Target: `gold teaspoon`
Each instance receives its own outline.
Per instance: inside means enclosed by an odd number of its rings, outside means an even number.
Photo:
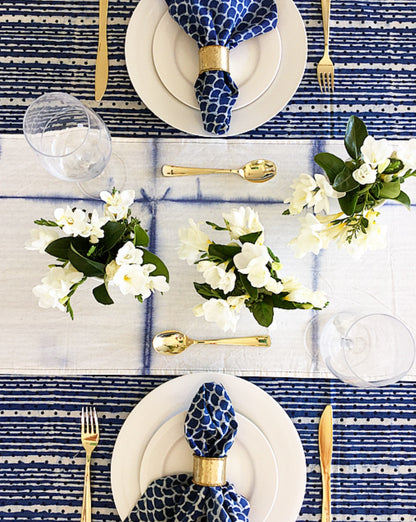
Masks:
[[[209,340],[195,340],[178,331],[170,330],[157,334],[153,339],[153,348],[159,353],[166,355],[173,355],[181,353],[193,344],[241,345],[242,346],[256,346],[267,347],[271,345],[270,336],[254,336]]]
[[[255,183],[261,183],[272,179],[277,173],[277,166],[271,161],[262,159],[258,159],[250,162],[238,169],[216,169],[192,167],[183,167],[168,165],[164,165],[162,168],[162,172],[163,176],[170,177],[195,175],[212,174],[220,173],[231,174],[236,174],[248,181]]]

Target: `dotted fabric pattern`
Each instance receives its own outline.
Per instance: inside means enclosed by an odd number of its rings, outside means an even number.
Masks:
[[[304,75],[297,92],[281,112],[263,125],[239,136],[243,138],[342,138],[349,114],[358,114],[363,118],[374,137],[407,138],[415,137],[416,87],[415,79],[416,63],[416,0],[340,0],[331,3],[330,50],[335,66],[335,92],[329,95],[320,92],[316,76],[316,66],[323,53],[323,36],[320,0],[295,0],[304,21],[308,40],[308,58]],[[130,82],[125,63],[124,49],[126,30],[137,0],[119,0],[108,4],[109,83],[101,103],[94,102],[95,61],[98,39],[98,2],[94,0],[56,0],[52,1],[26,0],[1,0],[0,5],[0,133],[21,133],[24,112],[31,101],[40,95],[53,89],[69,92],[96,110],[108,125],[113,136],[132,137],[189,137],[189,135],[171,127],[157,118],[139,99]]]
[[[189,35],[197,42],[199,48],[212,45],[218,45],[232,49],[243,41],[268,32],[275,28],[277,24],[277,8],[275,0],[166,0],[170,14],[183,29]],[[194,86],[196,97],[200,107],[203,124],[206,131],[221,135],[228,131],[231,119],[231,111],[238,97],[238,88],[227,71],[205,71],[199,75]]]
[[[169,379],[165,376],[111,377],[72,377],[0,376],[0,455],[0,520],[6,522],[29,520],[37,522],[79,522],[83,488],[85,455],[80,442],[80,411],[82,406],[96,405],[100,426],[100,442],[92,456],[92,509],[94,522],[120,522],[112,496],[110,481],[111,455],[118,433],[132,408],[153,389]],[[307,484],[304,501],[297,522],[320,522],[322,495],[318,448],[318,428],[320,416],[326,404],[332,403],[334,416],[334,445],[332,467],[332,522],[416,522],[415,483],[416,479],[416,382],[404,382],[377,390],[358,390],[332,379],[248,378],[247,380],[261,387],[283,407],[294,423],[303,444],[307,466]]]
[[[234,490],[233,485],[227,482],[224,486],[212,487],[196,485],[192,481],[192,476],[185,474],[178,474],[171,476],[161,477],[150,484],[125,522],[151,522],[155,521],[168,522],[235,522],[239,521],[248,522],[248,516],[250,508],[248,501]],[[214,382],[203,384],[193,398],[185,419],[184,432],[189,445],[196,456],[217,458],[226,456],[234,441],[238,426],[231,401],[223,386]]]

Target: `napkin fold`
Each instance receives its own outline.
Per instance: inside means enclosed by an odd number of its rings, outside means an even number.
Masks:
[[[175,20],[197,43],[199,48],[212,45],[218,45],[232,49],[243,41],[267,32],[275,28],[277,24],[277,9],[275,0],[166,0],[170,14]],[[211,70],[200,73],[194,85],[195,93],[201,112],[204,129],[209,132],[219,135],[226,133],[229,129],[231,118],[231,111],[238,97],[238,88],[228,72],[220,70]]]
[[[200,486],[192,482],[192,474],[181,473],[157,479],[150,484],[128,517],[125,522],[247,522],[250,507],[247,499],[237,493],[233,485],[228,482],[222,486]],[[220,458],[226,456],[234,441],[238,426],[231,401],[223,386],[212,381],[202,385],[193,399],[185,419],[184,434],[195,455],[202,457]]]

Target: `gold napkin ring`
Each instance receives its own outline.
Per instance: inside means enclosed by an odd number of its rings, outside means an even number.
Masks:
[[[206,71],[213,70],[220,70],[224,71],[229,72],[229,50],[227,47],[216,45],[209,45],[199,49],[199,74]]]
[[[203,486],[208,486],[212,487],[225,485],[226,481],[226,461],[227,457],[219,458],[209,458],[193,455],[193,483]]]

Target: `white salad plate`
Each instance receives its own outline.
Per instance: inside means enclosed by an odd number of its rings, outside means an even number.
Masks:
[[[199,106],[194,91],[194,85],[199,73],[199,63],[198,46],[195,40],[187,34],[171,16],[167,10],[162,17],[156,29],[153,41],[153,59],[158,74],[162,82],[169,92],[179,100],[190,107],[199,110]],[[230,73],[239,90],[239,94],[233,109],[236,110],[245,106],[257,99],[269,87],[277,72],[280,63],[281,51],[280,38],[277,30],[273,30],[241,43],[230,51]]]
[[[271,446],[261,431],[250,421],[240,414],[236,414],[238,425],[237,434],[233,445],[227,454],[227,480],[234,485],[237,492],[250,500],[250,520],[266,520],[273,506],[278,486],[277,463]],[[184,425],[186,412],[182,412],[169,419],[159,428],[151,439],[143,455],[140,472],[140,490],[144,491],[152,481],[163,476],[179,473],[193,473],[193,462],[192,451],[188,444],[184,435]]]
[[[292,422],[281,406],[270,396],[260,388],[245,380],[228,374],[212,373],[196,373],[182,376],[168,381],[155,389],[139,402],[129,415],[121,428],[114,447],[111,465],[111,483],[114,500],[120,518],[124,520],[132,510],[145,487],[140,481],[144,456],[159,429],[163,429],[163,425],[178,414],[187,411],[194,396],[204,382],[215,382],[223,384],[233,404],[235,411],[246,418],[260,430],[270,446],[277,464],[278,484],[276,495],[268,517],[269,522],[296,522],[304,497],[306,482],[306,466],[304,453],[299,436]],[[250,522],[264,522],[264,520],[250,517]],[[265,475],[261,480],[260,486],[269,479]]]
[[[204,130],[200,112],[177,99],[165,86],[159,77],[153,58],[153,41],[156,30],[167,10],[167,6],[164,0],[141,0],[133,12],[127,30],[125,46],[126,64],[131,81],[138,95],[145,105],[158,117],[173,127],[193,135],[212,137],[217,136]],[[243,133],[262,125],[282,110],[296,92],[304,72],[307,56],[307,40],[304,25],[298,9],[292,0],[276,0],[278,11],[278,20],[277,31],[280,37],[281,49],[281,56],[278,70],[269,87],[254,101],[232,113],[230,129],[224,136],[231,136]]]

